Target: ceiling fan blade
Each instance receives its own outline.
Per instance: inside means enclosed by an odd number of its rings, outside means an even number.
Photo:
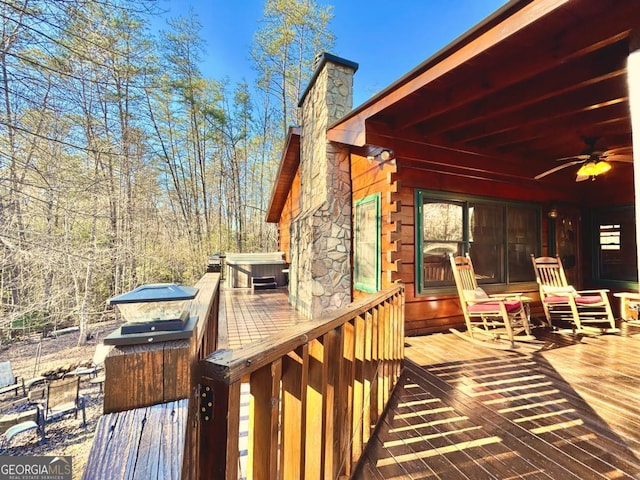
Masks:
[[[603,156],[602,158],[606,160],[608,162],[618,162],[633,163],[633,156],[628,154],[610,154],[612,155]]]
[[[602,154],[607,156],[612,155],[627,155],[631,156],[633,151],[632,147],[617,147],[619,148],[614,148],[606,150],[606,151]]]
[[[568,167],[582,163],[583,163],[583,160],[573,160],[575,161],[568,162],[562,165],[555,167],[535,176],[534,179],[538,180],[546,176],[551,174]]]
[[[579,154],[581,155],[576,155],[565,157],[563,157],[555,159],[555,161],[559,161],[576,160],[583,161],[587,160],[592,157],[588,154]]]

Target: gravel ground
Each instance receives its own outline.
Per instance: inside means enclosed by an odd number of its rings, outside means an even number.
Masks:
[[[46,424],[46,440],[40,443],[39,433],[32,431],[25,432],[14,437],[9,445],[5,448],[0,448],[0,454],[15,456],[22,455],[71,456],[73,460],[73,479],[80,479],[90,451],[98,419],[102,415],[103,397],[98,385],[89,384],[89,376],[83,376],[80,385],[80,394],[85,397],[87,425],[83,429],[81,413],[77,419],[70,414]],[[49,371],[59,369],[71,369],[80,364],[90,363],[97,343],[118,326],[115,322],[106,322],[90,326],[91,338],[82,348],[77,346],[78,336],[77,332],[41,339],[31,338],[0,345],[0,361],[11,361],[14,374],[28,380]],[[13,413],[32,408],[21,395],[17,398],[12,392],[0,395],[0,414]],[[36,365],[38,343],[41,343],[40,362]],[[0,439],[0,446],[4,439]]]

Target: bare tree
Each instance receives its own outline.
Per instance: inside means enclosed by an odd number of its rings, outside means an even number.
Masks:
[[[328,26],[332,16],[332,7],[321,7],[313,0],[266,0],[262,22],[263,26],[255,35],[251,55],[258,74],[258,87],[276,98],[279,103],[279,115],[281,123],[281,138],[285,136],[289,125],[299,125],[297,104],[303,89],[311,75],[314,57],[319,53],[332,47],[335,39]]]

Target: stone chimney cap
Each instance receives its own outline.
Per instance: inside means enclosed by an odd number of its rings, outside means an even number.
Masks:
[[[309,91],[315,82],[317,77],[324,66],[328,62],[344,66],[353,69],[354,74],[357,71],[359,64],[326,52],[323,52],[315,56],[313,65],[314,67],[314,72],[309,82],[307,87],[301,96],[298,105],[300,107]]]

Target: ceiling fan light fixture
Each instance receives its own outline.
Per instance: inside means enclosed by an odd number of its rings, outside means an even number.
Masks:
[[[577,177],[594,177],[599,175],[605,173],[611,169],[611,165],[605,161],[598,161],[597,163],[594,161],[589,161],[581,166],[577,173]]]
[[[596,172],[596,163],[592,161],[589,161],[581,166],[577,173],[578,178],[579,177],[589,177],[597,175]]]
[[[596,171],[596,175],[599,175],[608,172],[612,168],[610,163],[606,162],[608,161],[600,160],[602,161],[597,162],[595,166]]]

